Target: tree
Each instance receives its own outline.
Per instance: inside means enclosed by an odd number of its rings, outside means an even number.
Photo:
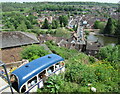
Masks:
[[[59,24],[57,20],[53,20],[52,23],[52,29],[57,29],[59,26]]]
[[[27,27],[27,29],[32,29],[33,27],[29,20],[26,20],[25,23]]]
[[[112,18],[109,18],[107,23],[104,29],[104,32],[102,33],[107,34],[113,34],[114,32],[114,27],[113,23]]]
[[[67,26],[68,22],[68,16],[63,16],[63,23],[64,27]]]
[[[118,44],[120,44],[120,20],[118,20],[115,31],[115,35],[117,35],[118,39]]]
[[[57,28],[60,26],[58,20],[55,20],[56,29]]]
[[[68,16],[62,15],[63,16],[59,16],[59,19],[61,27],[64,26],[65,27],[68,23]]]
[[[99,21],[95,21],[94,24],[94,28],[97,29],[98,29],[99,25]]]
[[[63,24],[63,20],[62,16],[59,16],[60,25],[62,28]]]
[[[45,17],[45,20],[42,26],[43,29],[48,29],[49,27],[48,21]]]
[[[21,24],[18,25],[17,30],[25,31],[27,28],[27,27],[24,21],[22,21]]]
[[[55,19],[54,21],[53,19],[52,24],[52,29],[56,29]]]
[[[100,33],[103,33],[103,31],[105,27],[105,22],[97,21],[95,21],[94,24],[94,28],[96,29],[100,29]]]

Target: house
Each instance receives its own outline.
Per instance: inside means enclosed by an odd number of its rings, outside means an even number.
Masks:
[[[98,52],[101,46],[102,48],[102,45],[98,42],[87,42],[86,51],[84,52],[88,55],[90,55],[95,56]]]
[[[1,57],[0,60],[1,60],[5,63],[15,62],[21,60],[20,53],[22,49],[22,46],[25,46],[33,44],[38,44],[39,42],[35,35],[31,33],[16,31],[12,32],[0,32],[0,45],[1,43],[0,48]]]

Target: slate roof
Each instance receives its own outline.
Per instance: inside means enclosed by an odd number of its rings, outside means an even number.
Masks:
[[[0,45],[1,43],[0,48],[4,48],[13,47],[22,46],[30,44],[40,43],[39,42],[35,35],[31,33],[16,31],[12,32],[0,32]]]
[[[99,50],[100,46],[100,44],[92,42],[88,42],[87,45],[86,50]]]

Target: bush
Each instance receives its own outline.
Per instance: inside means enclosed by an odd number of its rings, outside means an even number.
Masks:
[[[89,60],[92,64],[93,63],[96,61],[94,57],[93,56],[89,56]]]
[[[95,72],[93,68],[89,67],[84,64],[81,63],[83,62],[79,62],[79,63],[74,61],[74,62],[67,61],[69,62],[69,66],[67,63],[66,65],[67,69],[65,70],[67,70],[65,74],[65,77],[67,81],[73,82],[82,85],[80,86],[85,86],[89,83],[93,83],[93,82],[97,81],[96,75],[93,73]]]
[[[24,47],[21,53],[22,58],[25,59],[29,59],[27,60],[31,61],[38,58],[46,55],[50,53],[47,51],[42,47],[38,45],[29,45],[31,46]]]
[[[45,44],[47,45],[52,52],[61,56],[65,59],[68,59],[73,56],[73,52],[74,54],[74,55],[80,52],[76,51],[78,50],[73,49],[69,49],[64,47],[60,47],[56,46],[56,44],[51,41],[47,41]]]
[[[119,46],[115,46],[109,45],[107,46],[106,46],[100,49],[100,50],[97,56],[99,59],[104,60],[111,62],[110,64],[113,66],[115,67],[113,68],[117,68],[118,64],[119,60],[120,62],[119,55]]]
[[[119,88],[118,87],[119,83],[119,79],[118,70],[114,69],[113,65],[112,67],[110,63],[111,62],[103,61],[105,62],[99,61],[91,63],[87,63],[85,62],[89,62],[89,57],[84,55],[78,54],[80,55],[74,56],[75,57],[69,59],[66,61],[66,65],[65,80],[68,82],[75,83],[79,85],[83,93],[84,88],[86,92],[88,91],[89,93],[89,88],[86,87],[88,83],[92,83],[95,88],[97,88],[97,91],[100,92],[119,92]],[[99,86],[95,85],[98,84]]]

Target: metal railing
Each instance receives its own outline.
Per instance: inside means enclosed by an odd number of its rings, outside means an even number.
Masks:
[[[4,71],[6,76],[5,76],[2,74],[0,74],[0,78],[1,77],[7,81],[8,85],[4,86],[1,88],[0,87],[0,92],[1,92],[5,89],[9,87],[10,87],[11,93],[13,94],[13,91],[11,83],[9,77],[9,75],[8,75],[5,63],[4,64],[1,60],[0,62],[0,67],[3,67]]]

